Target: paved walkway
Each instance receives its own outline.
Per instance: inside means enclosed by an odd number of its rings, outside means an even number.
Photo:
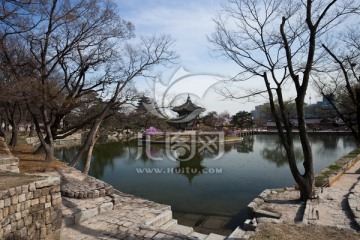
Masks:
[[[344,228],[359,231],[360,229],[355,220],[354,221],[354,216],[349,206],[348,197],[351,190],[360,180],[360,161],[358,161],[348,170],[330,187],[323,188],[318,190],[318,197],[319,198],[307,201],[307,206],[304,214],[303,223],[312,224],[322,226],[334,226],[340,228]]]
[[[61,239],[67,240],[98,239],[204,239],[208,240],[233,239],[248,239],[251,233],[237,229],[233,232],[228,232],[229,237],[215,233],[205,234],[197,232],[191,227],[178,224],[177,220],[173,219],[172,211],[170,206],[157,203],[114,190],[104,196],[100,196],[95,198],[80,198],[62,196],[63,227],[61,234]],[[65,187],[67,182],[77,179],[83,183],[82,190],[85,186],[93,184],[94,179],[90,177],[86,177],[80,172],[72,168],[66,168],[52,174],[61,176],[61,188]]]

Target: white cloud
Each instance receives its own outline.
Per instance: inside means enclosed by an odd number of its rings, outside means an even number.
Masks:
[[[220,13],[221,9],[222,0],[196,0],[198,1],[182,0],[117,0],[119,6],[121,17],[134,23],[137,35],[170,34],[175,40],[176,51],[178,52],[181,58],[181,63],[165,72],[162,80],[165,82],[171,79],[173,74],[179,67],[183,67],[193,74],[200,75],[198,74],[225,76],[234,76],[237,72],[238,68],[234,63],[220,59],[212,58],[209,53],[210,44],[207,40],[207,35],[210,35],[215,29],[215,25],[212,20]],[[201,104],[205,106],[208,111],[214,111],[222,112],[227,109],[232,114],[242,110],[251,111],[257,105],[267,101],[263,98],[260,98],[255,102],[244,103],[244,101],[219,101],[223,98],[215,93],[215,91],[209,91]],[[246,83],[246,88],[257,88],[264,87],[260,81],[250,81]],[[189,88],[202,87],[194,83],[189,83]],[[186,90],[179,89],[182,93]]]

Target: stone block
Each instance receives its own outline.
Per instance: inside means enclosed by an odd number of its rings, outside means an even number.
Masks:
[[[33,192],[27,192],[25,195],[27,200],[31,200],[33,197]]]
[[[207,240],[222,240],[226,239],[226,237],[218,234],[210,233],[206,239]]]
[[[52,223],[52,231],[55,231],[61,229],[62,223],[62,219],[60,218],[56,220]]]
[[[47,233],[45,225],[44,227],[41,227],[40,230],[40,238],[42,238],[42,239],[46,237]]]
[[[50,215],[46,216],[45,218],[45,222],[46,224],[50,224],[56,220],[60,219],[62,216],[62,211],[60,210],[56,210],[58,211],[51,212]]]
[[[46,203],[46,196],[43,196],[39,198],[39,202],[42,204]]]
[[[7,217],[9,214],[9,207],[4,207],[3,210],[3,217]]]
[[[78,212],[74,214],[74,220],[75,224],[77,224],[86,220],[99,214],[98,208],[92,208],[94,209],[89,209],[81,211]]]
[[[25,210],[21,211],[21,216],[22,218],[28,216],[29,213],[29,209],[23,209]]]
[[[280,213],[272,212],[265,210],[261,209],[257,209],[256,211],[255,209],[254,215],[256,218],[261,217],[274,218],[278,219],[283,215]]]
[[[5,226],[10,224],[11,222],[10,217],[5,217],[1,222],[2,227],[4,228]]]
[[[20,194],[18,198],[18,201],[21,203],[26,201],[26,197],[24,192],[23,194]]]
[[[260,205],[264,204],[264,199],[260,198],[255,198],[254,200],[253,198],[253,203],[254,201],[257,205],[258,206],[262,206]]]
[[[9,190],[3,190],[1,191],[0,192],[0,199],[3,199],[11,197],[10,196]]]
[[[283,220],[273,218],[261,217],[256,219],[259,224],[262,223],[281,223],[282,221]]]
[[[24,220],[25,227],[26,226],[30,226],[28,225],[32,224],[32,220],[33,220],[31,215],[28,215],[23,218]]]
[[[106,194],[105,189],[100,189],[99,197],[100,195],[100,197],[104,197]]]
[[[57,185],[50,188],[50,193],[55,193],[60,192],[60,185]]]
[[[18,195],[15,195],[11,197],[11,203],[12,205],[16,205],[18,202]]]
[[[94,198],[98,198],[100,194],[99,190],[94,190]]]
[[[46,196],[49,195],[51,188],[52,187],[45,187],[41,189],[42,193],[42,196]]]
[[[55,205],[53,206],[57,205],[62,202],[62,199],[60,198],[55,198],[57,199],[52,199],[52,203],[51,201],[52,205]]]
[[[11,198],[8,198],[4,199],[4,207],[9,207],[11,204]]]
[[[21,192],[23,193],[27,193],[29,190],[29,186],[28,185],[24,185],[20,187],[22,188]]]
[[[253,219],[247,219],[244,223],[243,229],[246,231],[255,231],[256,227],[257,227],[257,223],[255,218]]]
[[[15,195],[16,193],[16,189],[14,188],[10,188],[9,190],[9,194],[11,197]]]
[[[16,233],[15,239],[27,239],[27,233],[28,235],[27,229],[28,228],[24,227],[22,228],[18,231]]]
[[[35,186],[37,189],[46,187],[51,186],[59,185],[60,183],[60,179],[59,177],[51,176],[49,177],[46,178],[46,179],[35,182]]]
[[[9,215],[11,215],[15,213],[17,209],[17,205],[11,205],[9,208]]]
[[[35,189],[37,190],[33,191],[33,198],[36,199],[41,197],[42,193],[41,189]]]
[[[35,183],[30,183],[29,186],[29,192],[35,191],[36,189]]]
[[[24,209],[29,209],[31,206],[31,200],[26,200],[28,201],[24,202]]]
[[[18,230],[24,227],[25,225],[24,224],[24,220],[23,219],[19,219],[21,220],[17,221],[17,228],[15,229],[19,229]]]
[[[20,211],[25,210],[23,209],[25,208],[21,209],[22,204],[21,203],[17,203],[19,204],[16,204],[16,212],[22,212]]]
[[[28,233],[29,239],[36,239],[34,238],[36,231],[36,225],[32,223],[33,224],[28,225],[27,230],[28,228]]]
[[[13,215],[15,216],[15,220],[17,221],[21,219],[22,217],[22,216],[21,212],[17,212]]]
[[[76,224],[75,223],[75,217],[72,215],[68,215],[70,216],[63,217],[62,220],[62,228],[72,225]]]
[[[4,208],[4,200],[0,200],[0,209]]]
[[[102,213],[110,211],[113,209],[113,203],[111,202],[106,202],[108,203],[104,203],[100,205],[99,206],[99,213]]]
[[[250,202],[247,206],[248,212],[252,214],[257,209],[258,205],[254,202]]]
[[[19,186],[15,188],[16,194],[19,195],[22,193],[22,188],[23,187]]]
[[[31,206],[34,206],[39,205],[39,200],[37,197],[36,199],[32,199],[31,202]]]

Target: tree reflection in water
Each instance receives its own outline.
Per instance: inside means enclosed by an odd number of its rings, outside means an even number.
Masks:
[[[272,142],[268,142],[267,146],[263,148],[260,152],[263,158],[268,161],[276,164],[277,167],[280,167],[288,163],[287,160],[286,152],[280,141],[281,140],[277,140]],[[294,146],[294,152],[297,163],[298,162],[302,161],[303,159],[301,148],[299,147]]]

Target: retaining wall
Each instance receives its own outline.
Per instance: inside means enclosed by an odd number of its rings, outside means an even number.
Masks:
[[[36,179],[30,183],[0,191],[0,239],[47,239],[55,240],[60,239],[60,230],[62,222],[60,184],[60,177],[49,177],[45,179]],[[22,174],[17,177],[21,178]]]

